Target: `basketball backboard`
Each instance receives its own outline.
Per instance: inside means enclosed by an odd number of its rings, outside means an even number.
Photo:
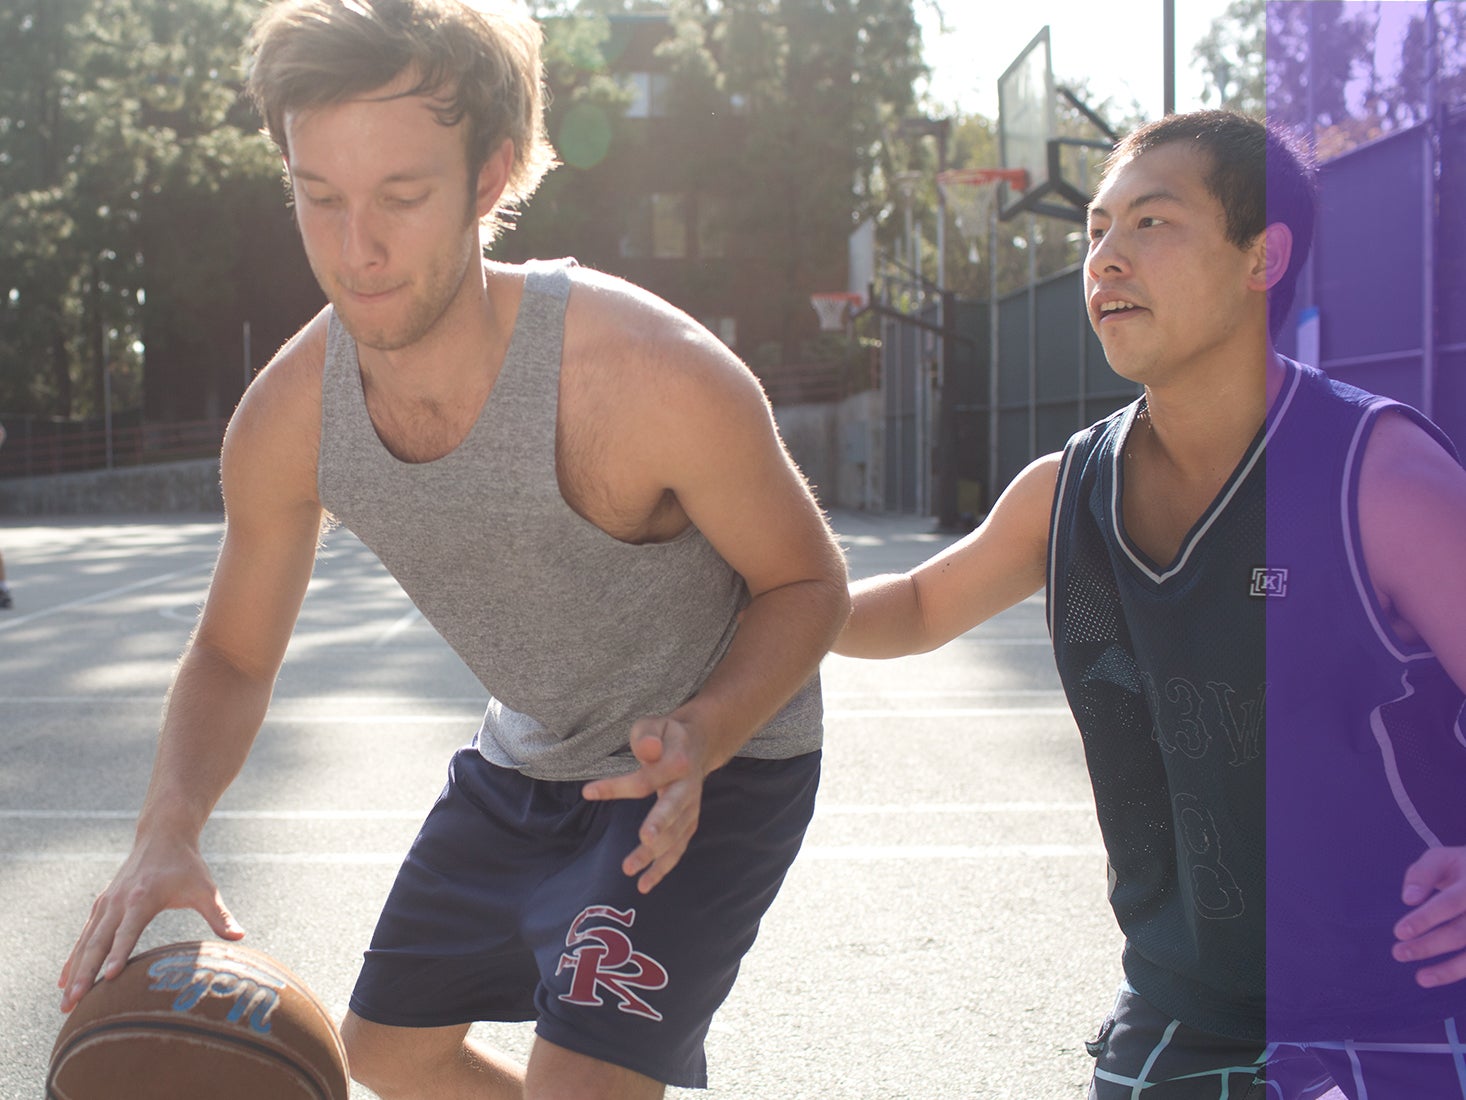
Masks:
[[[1030,186],[1022,192],[1002,183],[998,216],[1005,221],[1026,211],[1082,223],[1090,196],[1090,180],[1080,179],[1072,164],[1074,150],[1108,150],[1114,137],[1105,123],[1067,89],[1056,88],[1053,78],[1050,27],[1044,26],[999,78],[999,142],[1002,167],[1027,171]],[[1061,95],[1105,140],[1064,136],[1060,133],[1057,99]]]
[[[1003,168],[1023,168],[1028,174],[1029,186],[1026,192],[1014,193],[1004,183],[999,200],[999,216],[1006,219],[1021,211],[1041,193],[1046,193],[1050,180],[1049,141],[1057,135],[1056,109],[1051,60],[1050,27],[1044,26],[1002,75],[998,81],[1000,155]]]

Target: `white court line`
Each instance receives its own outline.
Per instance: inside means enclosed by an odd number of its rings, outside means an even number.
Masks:
[[[962,636],[960,640],[969,644],[993,645],[998,646],[1021,646],[1048,647],[1052,646],[1052,640],[1046,636],[1032,637],[997,638],[976,636],[972,637]]]
[[[816,806],[815,820],[826,817],[876,816],[881,817],[963,815],[977,814],[1091,812],[1094,804],[1086,801],[1049,802],[935,803],[889,804],[833,804]],[[400,811],[327,809],[277,810],[217,810],[209,816],[211,821],[342,822],[420,821],[428,809],[426,801],[421,808]],[[0,809],[0,821],[134,821],[136,810],[95,810]]]
[[[1105,850],[1099,845],[1009,844],[983,846],[893,845],[805,846],[800,852],[800,859],[845,862],[976,860],[999,858],[1062,858],[1103,856]],[[401,863],[405,852],[290,852],[282,853],[205,851],[202,856],[211,865],[301,865],[324,866],[396,865]],[[32,850],[0,851],[0,863],[93,863],[120,864],[128,855],[123,851],[90,851],[48,852]]]
[[[994,717],[1071,716],[1071,711],[1067,706],[1059,707],[987,707],[953,708],[871,708],[833,709],[824,711],[826,719],[842,720],[854,718],[917,718],[930,719],[953,718]]]
[[[903,707],[883,708],[843,708],[826,710],[825,719],[832,721],[859,719],[942,719],[1020,717],[1067,717],[1072,713],[1067,706],[1045,707],[1021,706],[1017,707],[966,707],[944,708]],[[265,723],[296,724],[330,724],[380,726],[404,726],[443,723],[478,722],[482,716],[480,712],[385,715],[374,713],[334,713],[306,714],[272,711],[266,716]],[[99,697],[82,698],[60,697],[0,697],[0,703],[27,704],[97,702],[147,702],[161,706],[162,694],[145,700],[129,698],[110,700]]]
[[[410,610],[386,628],[380,636],[372,643],[373,647],[380,647],[386,645],[398,635],[413,625],[422,618],[420,610],[414,605]]]
[[[986,636],[978,634],[960,635],[947,644],[959,644],[990,646],[1047,647],[1052,646],[1052,640],[1047,634],[1031,636]],[[865,659],[852,657],[841,654],[831,654],[841,662],[853,662]],[[912,653],[912,657],[921,656]]]
[[[908,689],[881,691],[825,690],[823,698],[842,702],[929,699],[1063,698],[1062,688],[1044,689],[961,689],[943,690]],[[420,697],[397,695],[380,696],[360,695],[315,694],[303,696],[276,695],[275,709],[305,703],[320,707],[341,706],[419,705],[424,702],[440,705],[459,705],[484,707],[488,696]],[[125,695],[91,695],[78,693],[69,695],[8,696],[8,701],[29,703],[116,702],[124,703],[157,702],[160,696],[153,693]]]
[[[1063,688],[1056,687],[1045,689],[907,689],[872,691],[843,690],[826,688],[823,693],[825,699],[855,700],[864,699],[879,700],[898,699],[977,698],[1063,697]]]
[[[889,804],[843,804],[817,805],[815,819],[825,816],[883,816],[1023,813],[1092,812],[1095,806],[1089,801],[1055,801],[1048,802],[935,803]]]
[[[132,592],[164,583],[179,578],[212,570],[214,563],[212,558],[206,565],[176,571],[135,582],[14,618],[7,618],[0,622],[0,633],[31,622]]]
[[[409,811],[355,810],[282,810],[278,811],[216,810],[210,816],[209,821],[275,821],[286,822],[319,821],[328,822],[419,821],[425,816],[428,806],[426,802],[421,808]],[[0,809],[0,820],[31,821],[132,821],[137,818],[137,810],[72,810]]]
[[[422,699],[402,696],[332,696],[328,695],[297,697],[277,695],[270,714],[287,713],[292,706],[306,705],[319,709],[337,706],[372,706],[395,705],[405,707],[426,705],[443,706],[463,705],[475,707],[474,716],[480,716],[487,702],[487,697],[435,697]],[[160,705],[163,699],[163,691],[138,695],[88,695],[0,696],[0,703],[16,703],[42,705],[67,704],[137,704]]]
[[[801,849],[800,857],[826,861],[864,862],[887,860],[956,860],[1023,857],[1048,857],[1103,856],[1105,851],[1102,845],[1020,844],[978,846],[940,845],[891,845],[807,846]]]
[[[932,708],[901,707],[897,708],[862,708],[826,710],[825,719],[834,721],[873,718],[888,719],[939,719],[1017,717],[1068,717],[1072,714],[1068,707],[996,707]],[[282,714],[270,713],[264,721],[286,724],[345,724],[391,726],[414,725],[464,721],[479,722],[482,715],[432,714],[384,715],[371,713],[353,714]]]

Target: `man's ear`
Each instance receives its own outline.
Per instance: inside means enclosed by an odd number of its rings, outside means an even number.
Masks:
[[[480,220],[492,213],[498,206],[508,182],[514,161],[515,149],[513,141],[506,138],[487,158],[481,168],[476,183],[475,203],[477,215]]]
[[[1255,241],[1250,250],[1254,252],[1253,263],[1249,283],[1252,290],[1269,291],[1280,281],[1288,270],[1293,248],[1293,233],[1285,223],[1277,222],[1268,225]]]

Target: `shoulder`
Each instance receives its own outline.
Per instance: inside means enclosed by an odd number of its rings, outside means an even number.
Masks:
[[[585,268],[576,268],[566,321],[566,337],[577,351],[611,356],[629,364],[648,364],[654,367],[714,367],[746,374],[746,367],[713,334],[687,314],[654,293],[618,277]]]
[[[1035,459],[1016,476],[1004,495],[1015,493],[1029,500],[1042,500],[1046,502],[1052,498],[1057,488],[1060,472],[1064,465],[1065,452],[1054,452]]]
[[[566,362],[589,376],[614,383],[619,389],[635,382],[653,382],[672,391],[646,397],[675,398],[680,390],[708,387],[759,388],[751,371],[719,340],[692,317],[655,294],[625,280],[589,269],[577,268],[573,276],[573,287],[566,319]]]
[[[1048,469],[1051,475],[1060,485],[1075,482],[1077,471],[1091,470],[1107,456],[1112,456],[1122,442],[1126,428],[1139,409],[1141,403],[1138,399],[1077,432],[1067,440],[1062,450],[1038,459],[1031,468]]]
[[[325,359],[329,311],[327,307],[295,334],[250,383],[232,417],[225,437],[222,470],[227,507],[231,493],[237,499],[246,494],[264,490],[286,499],[316,500],[315,473],[320,441],[321,389]]]
[[[1466,491],[1466,474],[1446,437],[1419,413],[1405,406],[1389,403],[1377,408],[1365,440],[1361,462],[1359,487],[1361,508],[1367,505],[1377,511],[1400,518],[1409,510],[1436,504],[1454,504]]]
[[[1066,458],[1085,455],[1106,443],[1116,440],[1123,433],[1125,426],[1137,413],[1141,406],[1141,400],[1137,399],[1100,420],[1077,432],[1069,438],[1059,456]]]
[[[1385,607],[1418,629],[1430,618],[1447,591],[1463,587],[1459,567],[1460,548],[1466,544],[1466,473],[1444,438],[1418,412],[1392,404],[1379,412],[1366,439],[1359,469],[1357,505],[1359,532],[1370,578]],[[1466,589],[1459,596],[1466,602]]]

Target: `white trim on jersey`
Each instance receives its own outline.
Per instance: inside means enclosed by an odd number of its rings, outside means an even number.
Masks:
[[[1380,751],[1383,765],[1393,797],[1401,813],[1414,831],[1429,848],[1443,848],[1443,842],[1425,822],[1405,788],[1399,769],[1394,746],[1381,714],[1384,707],[1404,700],[1416,693],[1405,672],[1401,681],[1405,690],[1402,695],[1375,708],[1370,714],[1370,726]]]
[[[1264,436],[1239,471],[1235,472],[1224,494],[1212,503],[1204,519],[1188,536],[1175,562],[1162,573],[1158,573],[1133,550],[1122,525],[1120,513],[1121,465],[1125,444],[1141,403],[1137,401],[1127,412],[1120,438],[1114,452],[1110,506],[1112,527],[1118,543],[1133,565],[1155,584],[1162,584],[1183,570],[1193,552],[1242,486],[1266,450],[1289,408],[1301,382],[1301,372],[1288,365],[1288,378],[1285,391],[1280,395]]]

